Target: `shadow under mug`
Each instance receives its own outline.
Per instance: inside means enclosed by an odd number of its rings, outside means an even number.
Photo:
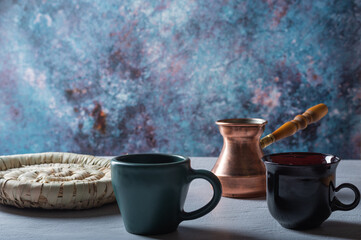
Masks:
[[[160,234],[171,232],[176,230],[180,222],[198,218],[208,213],[214,209],[220,200],[222,192],[221,184],[217,177],[211,172],[206,170],[195,170],[190,167],[190,159],[179,155],[155,154],[132,154],[130,155],[118,156],[111,160],[111,164],[112,184],[117,202],[121,213],[126,230],[131,233],[143,235]],[[204,206],[197,210],[190,212],[185,212],[183,208],[190,183],[197,178],[202,178],[210,182],[213,188],[214,193],[212,199]]]
[[[266,166],[267,182],[267,202],[268,208],[271,214],[283,227],[293,229],[307,229],[316,227],[322,224],[330,215],[333,211],[340,210],[346,211],[354,209],[358,204],[360,200],[360,193],[356,186],[349,183],[344,183],[336,188],[335,181],[336,169],[341,158],[327,154],[301,152],[295,153],[282,153],[267,155],[262,158]],[[349,188],[354,192],[355,196],[354,201],[350,204],[343,204],[334,194],[344,188]]]

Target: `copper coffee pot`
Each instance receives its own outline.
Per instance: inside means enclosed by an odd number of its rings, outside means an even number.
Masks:
[[[275,131],[260,140],[261,135],[264,131],[267,121],[262,119],[256,118],[222,119],[216,122],[219,128],[224,141],[223,147],[219,157],[212,171],[220,179],[222,186],[223,196],[227,197],[242,198],[265,196],[266,184],[265,167],[261,160],[263,154],[262,149],[279,140],[292,135],[299,130],[304,129],[310,124],[316,122],[326,115],[328,111],[327,105],[321,103],[313,107],[309,108],[306,112],[301,115],[297,115],[293,120],[285,123]]]

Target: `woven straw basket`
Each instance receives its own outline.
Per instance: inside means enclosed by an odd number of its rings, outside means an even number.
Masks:
[[[29,154],[0,156],[0,203],[15,206],[21,208],[28,207],[50,209],[83,209],[102,206],[101,205],[115,201],[113,190],[111,183],[110,163],[109,159],[80,154],[49,152],[50,153]]]

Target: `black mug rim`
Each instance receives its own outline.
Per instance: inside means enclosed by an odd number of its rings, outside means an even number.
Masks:
[[[180,155],[175,154],[155,153],[139,153],[135,154],[129,154],[117,156],[111,159],[111,164],[139,167],[145,166],[149,167],[150,166],[171,166],[176,165],[183,164],[190,161],[191,160],[187,157]],[[159,157],[173,159],[173,161],[157,163],[150,163],[130,161],[129,160],[125,161],[127,159],[134,159],[134,157]]]
[[[274,165],[277,166],[296,167],[304,167],[302,168],[308,167],[325,166],[329,166],[337,164],[341,161],[341,160],[342,159],[334,155],[330,154],[321,153],[317,152],[285,152],[281,153],[276,153],[264,155],[262,158],[262,161],[266,164]],[[300,165],[296,164],[287,164],[274,162],[270,161],[272,157],[277,156],[281,156],[283,155],[314,155],[327,157],[331,157],[331,158],[333,161],[329,163],[313,164]]]

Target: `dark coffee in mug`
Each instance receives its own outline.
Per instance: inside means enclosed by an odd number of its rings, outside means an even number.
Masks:
[[[175,231],[181,221],[198,218],[208,213],[215,208],[219,201],[222,193],[221,184],[217,177],[212,172],[205,170],[195,170],[191,168],[189,158],[177,155],[157,154],[131,154],[117,157],[111,160],[111,164],[112,184],[117,202],[119,207],[126,230],[131,233],[144,235],[153,234],[161,234]],[[202,178],[210,182],[215,193],[209,203],[197,210],[190,212],[185,212],[183,208],[190,183],[197,178]]]
[[[283,153],[267,155],[262,158],[266,166],[267,182],[267,202],[268,208],[272,216],[285,228],[298,229],[306,229],[316,227],[323,223],[330,215],[333,211],[340,210],[346,211],[354,209],[358,204],[360,200],[360,193],[356,186],[349,183],[344,183],[336,188],[336,169],[341,158],[327,154],[315,153],[299,152],[297,153]],[[343,204],[334,194],[343,188],[349,188],[354,192],[355,196],[354,201],[350,204]]]

